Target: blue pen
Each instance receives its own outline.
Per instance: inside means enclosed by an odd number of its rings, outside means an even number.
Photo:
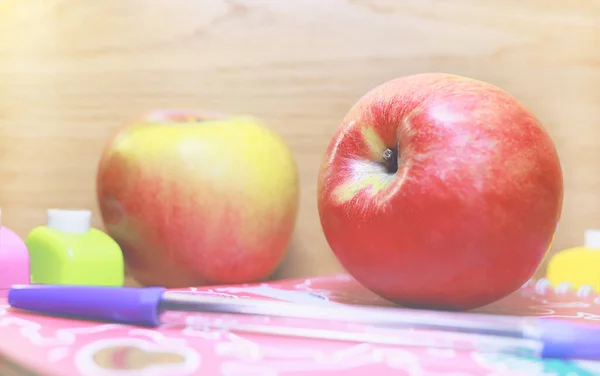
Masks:
[[[308,327],[292,327],[273,324],[265,325],[234,323],[227,329],[257,333],[345,341],[374,343],[391,345],[436,347],[489,352],[497,352],[545,358],[600,360],[600,328],[554,319],[469,313],[465,312],[446,312],[401,308],[346,305],[322,306],[253,299],[234,299],[196,295],[153,287],[138,288],[124,287],[50,285],[15,285],[9,291],[8,302],[14,308],[42,314],[150,327],[157,327],[164,324],[168,313],[173,311],[182,312],[217,313],[270,316],[291,319],[301,319],[329,321],[333,327],[341,322],[356,325],[365,325],[378,330],[360,332],[336,329],[316,329]],[[444,332],[443,340],[427,340],[425,335],[415,341],[414,330]]]

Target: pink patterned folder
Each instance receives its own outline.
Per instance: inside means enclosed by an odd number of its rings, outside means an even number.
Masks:
[[[4,299],[0,302],[0,375],[15,375],[152,376],[196,375],[254,376],[354,375],[475,376],[600,375],[600,362],[545,360],[511,355],[419,347],[410,347],[310,339],[247,333],[230,330],[208,329],[201,324],[207,320],[226,324],[228,320],[249,320],[243,317],[194,315],[186,317],[191,325],[178,325],[155,329],[47,317],[11,311]],[[249,297],[315,304],[355,304],[390,305],[362,287],[346,274],[318,278],[285,280],[261,284],[180,289],[188,294],[217,295],[237,299]],[[600,318],[600,296],[588,290],[573,291],[561,288],[551,289],[544,279],[528,284],[507,298],[479,310],[480,312],[570,319],[595,324]],[[268,326],[269,319],[253,318]]]

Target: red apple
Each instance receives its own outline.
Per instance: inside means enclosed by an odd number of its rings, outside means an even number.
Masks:
[[[298,209],[299,197],[298,174],[293,154],[281,137],[257,120],[238,116],[230,117],[191,111],[157,111],[131,122],[118,131],[105,148],[100,161],[97,176],[97,197],[105,229],[121,246],[129,274],[142,284],[175,287],[252,282],[266,279],[281,262],[292,235]]]
[[[437,309],[468,310],[494,302],[516,290],[531,278],[543,260],[550,246],[561,215],[563,196],[563,178],[558,155],[552,140],[537,118],[515,98],[492,84],[450,74],[427,73],[403,77],[386,82],[364,95],[347,113],[327,148],[318,177],[318,208],[323,231],[332,250],[344,268],[367,288],[384,298],[404,306]]]

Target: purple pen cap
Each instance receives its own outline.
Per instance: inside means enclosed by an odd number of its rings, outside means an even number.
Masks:
[[[11,307],[21,309],[40,314],[120,323],[134,325],[155,327],[160,325],[160,310],[159,306],[162,296],[166,289],[162,287],[150,287],[142,288],[71,285],[13,285],[8,294],[8,302]]]
[[[547,358],[572,359],[600,359],[600,328],[595,324],[589,323],[587,324],[548,318],[538,320],[537,325],[540,332],[539,337],[543,344],[542,357]]]

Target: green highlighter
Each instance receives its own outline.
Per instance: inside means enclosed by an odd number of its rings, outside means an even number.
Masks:
[[[30,258],[31,284],[40,284],[85,285],[110,286],[122,286],[124,282],[124,263],[122,251],[117,243],[109,235],[91,226],[91,211],[85,210],[48,209],[47,214],[47,225],[34,228],[28,235],[26,242]]]

